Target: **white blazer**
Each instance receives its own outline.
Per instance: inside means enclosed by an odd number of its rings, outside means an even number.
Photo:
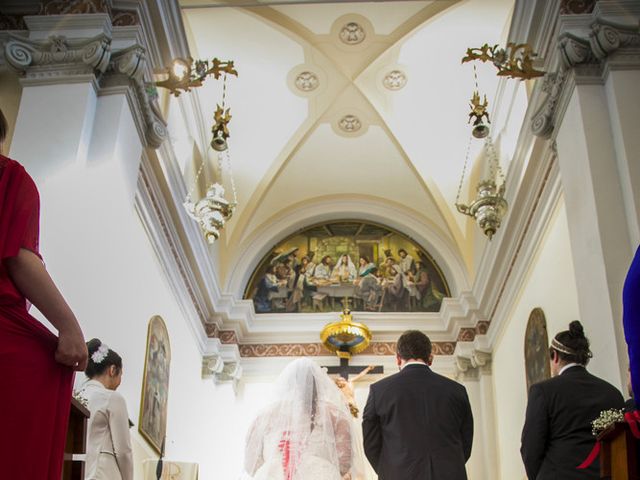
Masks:
[[[88,400],[88,408],[91,414],[88,424],[87,450],[85,470],[85,480],[133,480],[133,462],[127,410],[124,398],[117,392],[106,388],[97,380],[88,380],[81,389],[81,395]]]

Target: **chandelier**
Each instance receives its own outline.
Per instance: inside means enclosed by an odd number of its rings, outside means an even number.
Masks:
[[[195,177],[193,187],[186,196],[183,206],[190,217],[199,224],[207,241],[211,244],[219,238],[226,223],[232,216],[237,205],[237,193],[231,167],[229,147],[227,141],[230,136],[228,126],[232,117],[230,111],[226,106],[227,80],[228,75],[238,76],[233,61],[224,61],[214,58],[210,64],[208,60],[198,60],[194,62],[191,58],[185,59],[178,58],[174,60],[171,68],[166,69],[167,79],[156,82],[156,86],[168,89],[176,98],[183,92],[189,92],[193,88],[201,86],[208,76],[213,76],[216,80],[223,76],[223,87],[221,104],[216,105],[213,124],[211,129],[212,137],[210,144],[211,149],[218,152],[218,161],[222,171],[222,166],[226,167],[232,191],[232,201],[228,201],[225,196],[225,189],[221,182],[212,183],[207,189],[203,198],[193,201],[192,196],[197,187],[200,176],[205,166],[204,157]]]

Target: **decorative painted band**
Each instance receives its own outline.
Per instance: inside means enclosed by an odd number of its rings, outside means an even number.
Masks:
[[[238,345],[241,357],[277,357],[310,356],[329,356],[333,355],[320,343],[285,343],[283,344],[250,344]],[[361,355],[390,356],[395,355],[396,342],[373,342]],[[434,355],[452,355],[456,346],[456,342],[433,342],[433,351]]]

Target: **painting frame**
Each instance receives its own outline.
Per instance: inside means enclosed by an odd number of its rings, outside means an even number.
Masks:
[[[140,407],[138,430],[141,435],[158,455],[162,452],[164,440],[166,435],[168,412],[168,397],[170,373],[171,355],[170,337],[164,320],[158,315],[154,315],[148,323]]]
[[[546,317],[543,310],[537,306],[530,313],[525,331],[524,346],[525,374],[527,393],[533,384],[551,378],[549,355],[548,348],[549,344]]]

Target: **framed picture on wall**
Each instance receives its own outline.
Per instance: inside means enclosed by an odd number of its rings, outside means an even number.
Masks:
[[[149,321],[147,338],[146,353],[142,388],[139,427],[139,432],[157,452],[161,452],[166,433],[171,350],[168,332],[163,319],[159,316],[154,316]]]
[[[525,343],[524,348],[527,391],[534,384],[550,378],[550,366],[548,346],[549,346],[548,339],[546,319],[543,310],[539,308],[534,308],[530,314],[525,335]]]

